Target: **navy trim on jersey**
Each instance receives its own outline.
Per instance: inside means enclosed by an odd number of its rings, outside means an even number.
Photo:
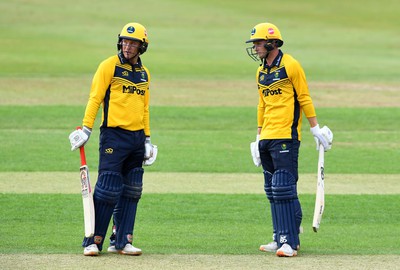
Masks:
[[[269,86],[281,80],[285,79],[289,78],[288,77],[285,67],[280,67],[282,68],[277,69],[270,73],[267,73],[267,74],[261,71],[259,72],[258,79],[260,84],[262,85]]]
[[[104,117],[102,127],[107,127],[108,125],[108,113],[110,98],[110,85],[107,90],[104,98],[104,102],[103,113]]]
[[[294,109],[293,114],[294,112],[293,122],[291,128],[292,139],[298,140],[299,135],[297,130],[301,113],[300,106],[299,102],[297,98],[297,94],[294,88]]]
[[[148,75],[146,71],[142,66],[138,65],[134,65],[132,71],[128,70],[121,66],[116,66],[115,69],[114,73],[114,77],[120,78],[126,80],[128,80],[133,83],[138,84],[149,81],[148,80]]]

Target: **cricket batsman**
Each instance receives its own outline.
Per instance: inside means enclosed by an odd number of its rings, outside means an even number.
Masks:
[[[142,255],[142,250],[133,246],[133,236],[137,206],[142,194],[143,178],[143,165],[150,165],[156,160],[157,148],[150,141],[150,114],[149,110],[150,90],[150,74],[148,69],[143,65],[140,57],[147,51],[149,42],[146,27],[136,22],[132,22],[125,25],[118,36],[117,54],[106,59],[99,65],[92,82],[89,98],[83,119],[83,129],[73,131],[69,137],[73,151],[77,149],[89,140],[98,110],[102,104],[102,117],[100,129],[98,177],[94,192],[95,224],[94,237],[85,237],[82,244],[85,256],[97,256],[102,249],[104,240],[114,209],[115,234],[115,242],[111,252],[127,255]]]
[[[261,60],[261,64],[257,70],[256,75],[259,98],[257,109],[257,130],[256,141],[251,144],[251,152],[253,160],[256,166],[262,166],[264,177],[264,189],[270,205],[273,229],[273,241],[267,244],[261,245],[259,249],[266,252],[272,252],[281,257],[291,257],[296,256],[300,246],[299,234],[302,217],[302,212],[297,192],[298,170],[298,159],[301,137],[302,114],[304,113],[311,127],[311,132],[316,141],[318,150],[320,143],[327,152],[331,147],[331,132],[328,127],[320,128],[318,123],[314,106],[308,90],[305,74],[299,62],[290,55],[282,52],[280,48],[284,43],[281,33],[273,23],[259,23],[251,31],[250,39],[245,42],[253,45],[247,49],[248,55],[255,61]]]

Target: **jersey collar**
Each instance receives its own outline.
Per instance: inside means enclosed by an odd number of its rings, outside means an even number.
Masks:
[[[122,65],[123,64],[130,64],[130,62],[126,59],[121,51],[118,54],[119,59]],[[134,66],[137,66],[142,67],[142,65],[140,57],[139,56],[138,61]]]
[[[267,65],[266,61],[264,61],[263,69],[268,68],[272,68],[274,66],[279,67],[281,63],[283,55],[283,53],[280,49],[278,53],[278,54],[274,60],[273,61],[272,65],[270,66]]]

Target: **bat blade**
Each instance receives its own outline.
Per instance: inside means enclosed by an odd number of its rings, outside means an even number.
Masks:
[[[80,172],[81,190],[83,205],[84,223],[85,233],[85,237],[91,237],[94,235],[95,225],[95,215],[93,197],[93,192],[92,187],[90,182],[89,171],[86,161],[84,146],[80,146],[80,155],[81,161]]]
[[[321,221],[324,210],[325,204],[324,180],[324,149],[322,145],[321,144],[319,148],[318,169],[317,185],[316,196],[314,212],[313,221],[312,227],[313,225],[313,232],[317,232],[320,226]]]
[[[94,211],[93,194],[89,177],[89,173],[88,168],[86,165],[80,167],[81,189],[83,205],[84,221],[85,233],[85,237],[92,237],[94,234],[94,223],[95,219],[94,216]]]

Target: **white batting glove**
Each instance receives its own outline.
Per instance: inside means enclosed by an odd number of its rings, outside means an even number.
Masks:
[[[156,145],[152,145],[150,137],[146,137],[145,144],[145,151],[143,164],[144,166],[148,166],[152,165],[155,161],[158,153],[158,149]]]
[[[146,137],[145,142],[145,150],[144,159],[148,159],[152,156],[153,152],[153,144],[152,146],[150,137]]]
[[[151,166],[156,160],[158,152],[158,148],[157,145],[152,145],[153,149],[152,150],[152,156],[150,158],[146,159],[144,159],[143,164],[145,166]]]
[[[311,128],[310,129],[310,130],[313,135],[316,142],[317,147],[316,148],[318,151],[320,143],[323,146],[325,151],[327,151],[331,149],[333,140],[333,134],[330,129],[326,126],[325,126],[322,128],[320,128],[318,124],[315,127]]]
[[[258,143],[259,145],[259,139],[260,135],[258,135],[256,136],[256,140],[255,142],[251,142],[250,145],[251,157],[252,155],[253,162],[257,167],[261,166],[261,161],[260,157],[259,148]]]
[[[73,151],[77,149],[83,145],[88,141],[91,134],[91,129],[90,129],[85,126],[84,125],[83,129],[78,129],[74,131],[69,135],[69,139],[71,144],[71,151]]]

